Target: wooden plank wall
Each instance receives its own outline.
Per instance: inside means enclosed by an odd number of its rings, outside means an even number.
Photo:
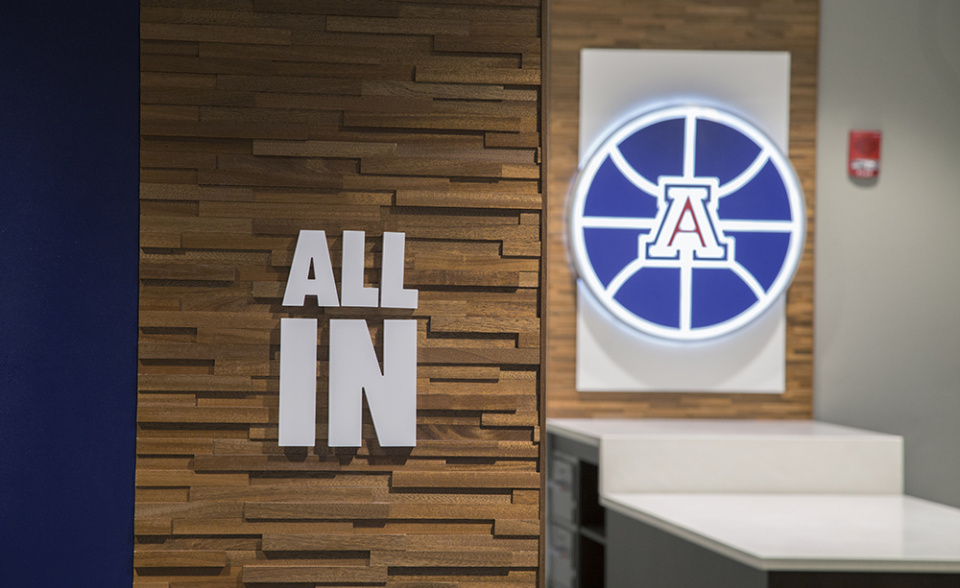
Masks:
[[[540,0],[141,0],[141,247],[134,585],[145,588],[238,585],[375,586],[406,588],[515,588],[536,586],[540,575],[541,449],[541,11]],[[368,414],[364,418],[364,445],[359,451],[326,447],[327,318],[367,318],[375,341],[384,317],[412,317],[418,321],[418,444],[410,449],[378,447]],[[338,278],[342,230],[367,231],[367,283],[377,285],[382,231],[406,232],[405,286],[420,289],[418,310],[286,308],[279,304],[300,229],[325,229]],[[310,448],[278,448],[279,323],[282,317],[319,317],[317,446]]]
[[[810,418],[812,410],[813,360],[813,268],[815,201],[815,143],[819,0],[690,0],[671,2],[648,0],[552,0],[550,4],[548,96],[548,262],[547,322],[548,344],[546,352],[547,410],[548,417],[637,417]],[[575,389],[575,282],[566,254],[564,234],[565,199],[577,169],[579,94],[579,53],[581,48],[615,48],[790,51],[792,56],[789,156],[803,184],[807,206],[808,229],[805,252],[787,299],[787,383],[784,395],[578,393]]]

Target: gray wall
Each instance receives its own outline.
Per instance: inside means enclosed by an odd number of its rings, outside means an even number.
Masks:
[[[816,244],[815,418],[904,436],[906,440],[906,493],[960,507],[960,2],[949,0],[822,0],[818,136]],[[853,181],[846,176],[847,133],[852,129],[880,129],[883,133],[880,177],[875,183]]]

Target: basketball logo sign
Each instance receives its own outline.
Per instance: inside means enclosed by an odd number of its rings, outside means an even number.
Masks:
[[[570,245],[577,272],[597,301],[620,321],[642,332],[662,338],[683,341],[702,340],[730,333],[757,318],[786,291],[801,257],[805,232],[805,214],[802,190],[791,165],[767,136],[750,124],[730,113],[701,106],[669,107],[641,115],[615,131],[590,155],[577,177],[569,219]]]

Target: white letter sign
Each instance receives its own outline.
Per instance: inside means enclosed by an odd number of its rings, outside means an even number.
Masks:
[[[383,371],[380,367],[365,318],[330,320],[329,345],[329,423],[328,444],[332,447],[359,447],[362,443],[362,406],[365,393],[380,446],[416,446],[417,320],[383,320]],[[364,286],[365,235],[363,231],[344,231],[341,264],[341,297],[338,296],[324,231],[302,230],[299,235],[283,300],[283,306],[304,306],[306,296],[317,296],[318,306],[378,307],[416,309],[418,302],[418,290],[403,288],[405,234],[384,232],[380,288]],[[315,446],[318,319],[282,318],[281,323],[281,343],[279,397],[279,446]]]
[[[365,235],[363,231],[343,231],[342,241],[343,245],[341,261],[341,304],[345,307],[371,307],[376,308],[378,304],[378,289],[363,286],[364,271]]]
[[[339,304],[335,282],[324,231],[302,230],[300,232],[282,304],[286,306],[303,306],[306,296],[313,295],[317,297],[318,307],[337,307]],[[311,265],[313,266],[315,278],[309,278]]]
[[[381,297],[381,308],[399,308],[416,309],[418,305],[418,291],[414,289],[403,289],[403,281],[405,238],[405,234],[389,232],[383,234],[383,246],[380,289]]]
[[[315,444],[317,357],[317,319],[281,318],[281,346],[280,369],[279,446],[311,446]]]
[[[381,372],[365,320],[330,320],[329,421],[329,446],[334,447],[359,447],[361,443],[361,425],[362,397],[365,392],[380,446],[416,446],[416,371],[417,329],[415,320],[385,320],[383,339],[383,372]]]

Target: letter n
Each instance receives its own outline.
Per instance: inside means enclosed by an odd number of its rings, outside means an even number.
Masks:
[[[416,410],[417,320],[383,320],[383,368],[381,372],[365,319],[331,319],[330,323],[329,392],[329,446],[334,447],[360,447],[362,440],[362,398],[365,393],[380,446],[412,447],[416,445]]]

